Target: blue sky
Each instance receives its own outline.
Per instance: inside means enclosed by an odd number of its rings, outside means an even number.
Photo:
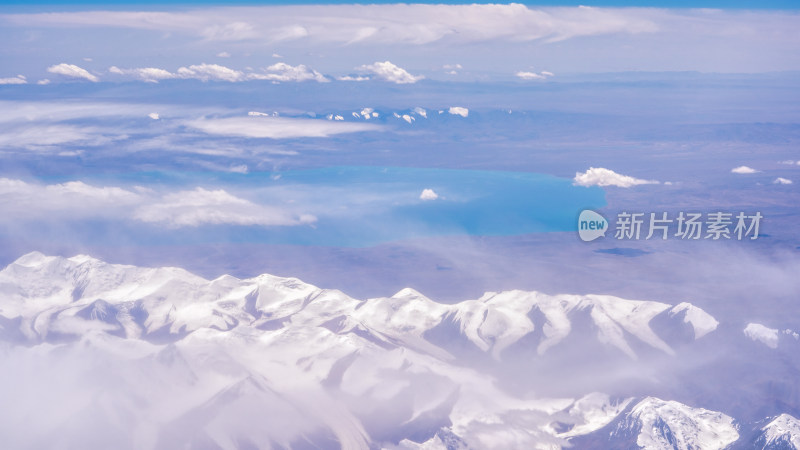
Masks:
[[[691,8],[751,9],[777,9],[796,10],[798,7],[796,2],[789,0],[766,0],[762,1],[746,0],[731,1],[719,0],[687,0],[665,1],[642,0],[634,1],[611,0],[561,1],[531,1],[522,0],[513,2],[533,6],[574,6],[623,7]],[[244,0],[228,2],[198,0],[190,1],[180,1],[172,0],[167,2],[161,1],[132,1],[118,2],[117,5],[134,6],[204,5],[217,6],[248,5],[281,5],[304,4],[391,4],[400,2],[383,0],[361,1],[324,1],[304,0],[291,2],[287,1]],[[6,0],[0,3],[7,5],[26,5],[69,6],[98,5],[105,7],[114,6],[102,1],[92,0],[75,1],[41,0],[34,1]],[[414,3],[441,4],[497,3],[485,1],[469,2],[445,0],[439,1],[426,1]]]
[[[0,17],[0,38],[6,43],[0,51],[1,79],[21,75],[37,81],[75,79],[71,75],[49,76],[54,65],[67,64],[87,71],[89,81],[162,80],[172,77],[208,79],[209,64],[229,69],[227,75],[216,73],[217,79],[261,79],[277,72],[300,66],[313,77],[331,79],[387,76],[388,68],[374,65],[388,61],[406,72],[410,82],[421,79],[445,81],[536,81],[554,74],[558,76],[587,73],[643,71],[687,71],[737,73],[759,73],[800,70],[800,56],[796,50],[800,17],[795,11],[728,9],[717,10],[687,9],[551,7],[512,5],[373,5],[271,6],[157,5],[141,4],[111,9],[90,5],[79,10],[42,7],[9,7]]]

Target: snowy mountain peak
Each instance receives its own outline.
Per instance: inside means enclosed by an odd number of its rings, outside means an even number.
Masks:
[[[649,449],[677,449],[681,450],[698,449],[722,449],[739,439],[739,434],[732,418],[722,413],[701,408],[694,408],[675,401],[665,401],[655,397],[647,397],[635,405],[627,415],[624,421],[619,424],[615,433],[623,435],[635,435],[638,447]]]
[[[39,265],[47,261],[56,258],[54,257],[49,257],[37,251],[33,251],[20,257],[15,261],[12,264],[25,267],[31,267]]]
[[[477,350],[489,353],[496,360],[523,339],[534,340],[537,354],[542,355],[565,342],[568,337],[597,340],[602,345],[636,360],[642,344],[671,355],[675,352],[649,325],[653,318],[668,311],[671,319],[692,325],[698,338],[713,330],[718,322],[701,309],[687,303],[674,306],[657,302],[624,299],[606,295],[549,295],[533,291],[512,291],[485,294],[482,298],[448,305],[435,302],[414,289],[406,288],[391,296],[360,301],[337,291],[323,290],[295,278],[286,278],[265,274],[248,279],[225,276],[209,281],[178,268],[149,268],[112,264],[84,255],[69,258],[51,257],[35,252],[24,256],[0,272],[0,292],[7,299],[0,307],[0,315],[10,319],[20,318],[22,334],[34,340],[67,334],[81,335],[82,330],[96,329],[99,321],[108,332],[130,337],[153,339],[178,339],[197,330],[208,328],[219,331],[252,328],[262,331],[280,329],[288,325],[321,326],[337,316],[347,319],[337,321],[337,333],[361,330],[382,342],[399,342],[430,354],[445,355],[455,350],[451,346],[454,340],[465,339]],[[432,334],[441,334],[451,321],[454,329],[442,342],[430,342]],[[575,320],[586,324],[575,328]]]
[[[789,448],[796,449],[800,448],[800,420],[788,414],[781,414],[761,429],[761,434],[756,442],[757,448],[778,449]]]
[[[715,330],[720,323],[714,317],[701,309],[687,302],[682,302],[670,309],[669,313],[671,317],[682,316],[684,322],[689,324],[693,327],[695,339],[698,339]]]

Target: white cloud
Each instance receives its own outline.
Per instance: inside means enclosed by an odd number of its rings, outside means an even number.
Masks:
[[[38,80],[37,83],[39,85],[47,85],[51,83],[52,82],[48,79],[40,79],[42,80]]]
[[[793,182],[792,180],[780,177],[777,177],[773,182],[773,184],[789,185],[794,183]]]
[[[660,184],[655,180],[648,180],[640,179],[629,176],[619,174],[609,169],[603,168],[596,168],[592,167],[583,173],[577,172],[574,178],[574,184],[581,186],[613,186],[626,188],[637,185],[650,184]]]
[[[777,348],[778,344],[778,330],[769,328],[761,324],[755,323],[749,323],[743,331],[747,337],[754,341],[760,342],[773,349]]]
[[[99,82],[99,78],[93,75],[86,70],[78,66],[65,63],[58,64],[48,67],[47,71],[51,73],[62,75],[68,77],[85,79],[94,82]]]
[[[413,110],[414,113],[419,115],[424,118],[427,118],[427,111],[424,109],[420,107],[415,107]]]
[[[345,133],[381,130],[380,126],[371,124],[321,120],[315,119],[302,119],[275,117],[263,117],[252,116],[212,119],[198,119],[185,122],[186,125],[204,132],[210,134],[256,138],[270,138],[274,139],[308,137],[325,137]]]
[[[337,80],[342,81],[367,81],[371,78],[364,76],[354,76],[348,75],[346,76],[342,76],[336,77]]]
[[[373,108],[372,108],[364,107],[359,114],[365,119],[369,120],[372,117],[378,117],[378,113],[375,112]]]
[[[91,118],[101,118],[118,116],[141,117],[156,108],[167,107],[163,105],[152,105],[129,103],[91,102],[57,102],[35,101],[6,101],[0,100],[0,123],[10,123],[25,124],[64,121]]]
[[[223,66],[215,64],[208,64],[205,63],[197,65],[192,65],[188,67],[180,67],[177,71],[177,75],[182,78],[186,78],[197,79],[203,81],[221,81],[234,82],[241,81],[246,78],[242,72]]]
[[[109,213],[109,208],[117,208],[128,207],[140,201],[140,195],[131,191],[116,187],[96,187],[77,181],[51,185],[40,185],[12,179],[0,178],[0,202],[5,212],[13,212],[14,218],[29,218],[60,213],[76,219],[80,215],[92,217]]]
[[[424,78],[423,76],[418,76],[412,75],[404,69],[397,66],[389,61],[382,62],[378,62],[368,65],[362,65],[356,69],[371,73],[386,81],[401,84],[412,84]]]
[[[454,106],[455,107],[450,107],[448,111],[450,115],[458,115],[462,117],[468,117],[469,111],[467,108]]]
[[[520,78],[525,80],[540,79],[545,79],[546,77],[542,75],[532,72],[528,72],[520,71],[515,74],[518,78]]]
[[[422,45],[442,41],[450,43],[468,43],[492,41],[521,42],[540,40],[559,41],[581,36],[650,33],[660,30],[657,23],[664,15],[669,20],[675,15],[653,10],[590,8],[554,8],[532,9],[520,4],[427,5],[422,4],[393,4],[389,5],[328,5],[318,8],[297,7],[263,8],[211,8],[180,12],[85,11],[38,14],[13,14],[4,16],[9,22],[25,25],[69,25],[136,28],[193,35],[209,41],[245,41],[256,40],[273,43],[303,39],[312,42],[342,45],[399,44]]]
[[[526,80],[543,80],[555,75],[551,72],[545,71],[538,73],[526,71],[520,71],[515,73],[515,76],[521,79]]]
[[[220,24],[216,23],[203,28],[201,31],[201,35],[208,40],[213,41],[237,41],[254,39],[259,37],[259,33],[255,30],[253,25],[247,22],[241,21],[235,21],[233,22]]]
[[[157,82],[161,80],[176,78],[176,75],[164,69],[150,67],[146,68],[121,69],[115,66],[111,66],[108,71],[114,74],[131,76],[146,82]]]
[[[325,83],[329,81],[324,75],[304,65],[293,66],[283,63],[276,63],[266,68],[263,73],[243,72],[220,65],[203,63],[186,67],[181,67],[174,73],[158,68],[143,68],[123,69],[113,66],[109,69],[110,73],[129,76],[147,82],[157,82],[161,80],[177,78],[188,79],[197,79],[203,81],[216,81],[239,82],[250,80],[295,81],[312,80]]]
[[[750,167],[746,166],[740,166],[731,170],[732,173],[739,174],[751,174],[759,172],[759,171]]]
[[[434,190],[426,188],[421,192],[420,197],[419,195],[420,200],[426,201],[430,201],[438,199],[439,197],[437,193]]]
[[[148,114],[148,117],[154,120],[159,120],[160,118],[159,114],[154,112],[152,112]]]
[[[36,150],[45,150],[66,144],[79,144],[83,146],[95,146],[104,145],[119,139],[126,139],[127,135],[114,133],[95,127],[91,127],[68,124],[48,123],[41,124],[33,123],[24,123],[3,131],[0,135],[0,148],[24,148]]]
[[[134,218],[144,222],[165,224],[171,227],[193,227],[209,224],[215,225],[226,224],[252,226],[298,225],[317,221],[314,216],[307,215],[295,216],[283,210],[255,204],[247,200],[236,197],[223,190],[207,190],[199,187],[191,191],[184,191],[168,194],[155,203],[142,206],[134,214]]]
[[[216,56],[222,58],[228,58],[231,56],[229,52],[223,51],[224,52],[217,53]]]
[[[196,189],[163,194],[142,187],[124,188],[109,186],[99,187],[76,181],[50,185],[43,185],[0,177],[0,205],[9,215],[0,218],[0,222],[7,220],[54,218],[64,217],[73,220],[99,218],[122,220],[129,219],[149,223],[162,224],[173,228],[192,227],[209,224],[272,226],[286,226],[313,223],[317,218],[306,214],[298,214],[276,207],[258,204],[235,196],[223,190]],[[248,169],[245,165],[230,167],[231,172],[246,173]]]
[[[17,75],[16,77],[2,78],[0,78],[0,85],[17,84],[27,84],[27,81],[25,76],[21,75]]]
[[[311,80],[319,82],[329,82],[330,80],[320,73],[303,65],[292,66],[286,63],[280,62],[267,67],[265,74],[248,74],[249,79],[269,80],[278,81],[304,81]]]

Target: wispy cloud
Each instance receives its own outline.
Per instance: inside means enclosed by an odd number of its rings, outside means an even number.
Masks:
[[[0,85],[17,84],[26,84],[27,80],[25,76],[21,75],[16,75],[18,76],[5,78],[0,78]]]
[[[585,172],[576,172],[574,179],[574,184],[581,186],[612,186],[626,188],[638,185],[651,184],[659,184],[659,181],[653,180],[646,180],[624,175],[617,173],[612,170],[604,168],[596,168],[592,167]]]
[[[339,45],[392,44],[422,45],[440,41],[457,42],[475,42],[501,40],[516,42],[538,40],[560,41],[574,37],[621,33],[645,33],[658,31],[652,12],[635,10],[587,8],[560,8],[532,9],[520,4],[451,5],[397,4],[393,5],[330,5],[312,9],[303,7],[261,8],[214,8],[180,12],[144,12],[98,11],[5,15],[4,19],[17,24],[61,26],[70,25],[131,28],[172,32],[196,36],[209,41],[243,41],[256,40],[278,42],[302,39]]]
[[[88,80],[94,82],[98,82],[99,78],[80,67],[75,65],[64,63],[59,64],[48,67],[47,71],[51,73],[73,78],[79,78]]]
[[[42,185],[14,179],[0,178],[0,204],[10,216],[0,218],[0,222],[8,220],[57,219],[67,217],[71,220],[87,220],[95,218],[114,219],[128,219],[148,223],[161,224],[171,228],[194,227],[206,225],[281,226],[288,226],[312,223],[317,219],[310,214],[300,214],[278,207],[258,204],[236,196],[222,189],[212,190],[198,187],[193,190],[183,190],[176,192],[159,193],[143,187],[124,188],[113,186],[95,186],[78,181],[47,185]]]
[[[259,205],[244,199],[238,198],[223,190],[208,190],[200,188],[188,191],[182,191],[169,194],[152,204],[146,204],[138,208],[133,217],[144,222],[163,223],[171,227],[194,227],[207,224],[218,225],[222,224],[252,226],[282,226],[312,223],[317,219],[311,215],[302,215],[298,217],[282,209]]]
[[[249,116],[245,117],[215,118],[202,118],[184,122],[188,126],[209,134],[229,136],[236,136],[254,138],[270,138],[275,139],[309,137],[325,137],[345,133],[382,130],[379,125],[336,121],[276,117]]]

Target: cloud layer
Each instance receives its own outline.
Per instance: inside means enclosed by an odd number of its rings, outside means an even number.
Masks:
[[[209,134],[228,136],[234,136],[254,138],[270,138],[275,139],[309,137],[326,137],[339,134],[368,131],[377,131],[381,129],[379,125],[312,119],[303,119],[276,117],[266,117],[258,115],[250,115],[246,117],[212,118],[207,118],[186,121],[185,125]]]
[[[537,40],[560,41],[575,37],[624,33],[651,33],[658,30],[652,11],[623,9],[567,8],[532,9],[520,4],[498,5],[449,5],[398,4],[394,5],[331,5],[312,8],[302,7],[271,8],[266,15],[263,8],[218,8],[178,12],[93,11],[4,15],[3,19],[16,24],[47,26],[116,27],[171,32],[195,36],[207,41],[233,42],[238,41],[257,41],[275,43],[299,40],[330,43],[336,45],[394,44],[423,45],[441,41],[469,43],[499,40],[516,42]]]
[[[244,72],[220,65],[205,63],[178,68],[174,73],[164,69],[151,67],[124,69],[115,66],[109,67],[109,74],[121,75],[148,82],[156,82],[169,79],[195,79],[203,81],[215,81],[238,82],[253,80],[267,80],[281,82],[294,82],[309,81],[326,82],[331,81],[319,72],[301,64],[294,66],[281,62],[269,66],[260,72]]]
[[[42,185],[15,179],[0,178],[0,206],[16,220],[31,220],[64,217],[73,220],[87,220],[95,218],[126,219],[176,228],[209,225],[276,226],[288,226],[312,223],[317,219],[310,214],[299,214],[277,207],[257,204],[220,189],[212,190],[198,187],[193,190],[184,190],[162,194],[143,187],[124,188],[112,186],[94,186],[78,181],[47,185]]]

